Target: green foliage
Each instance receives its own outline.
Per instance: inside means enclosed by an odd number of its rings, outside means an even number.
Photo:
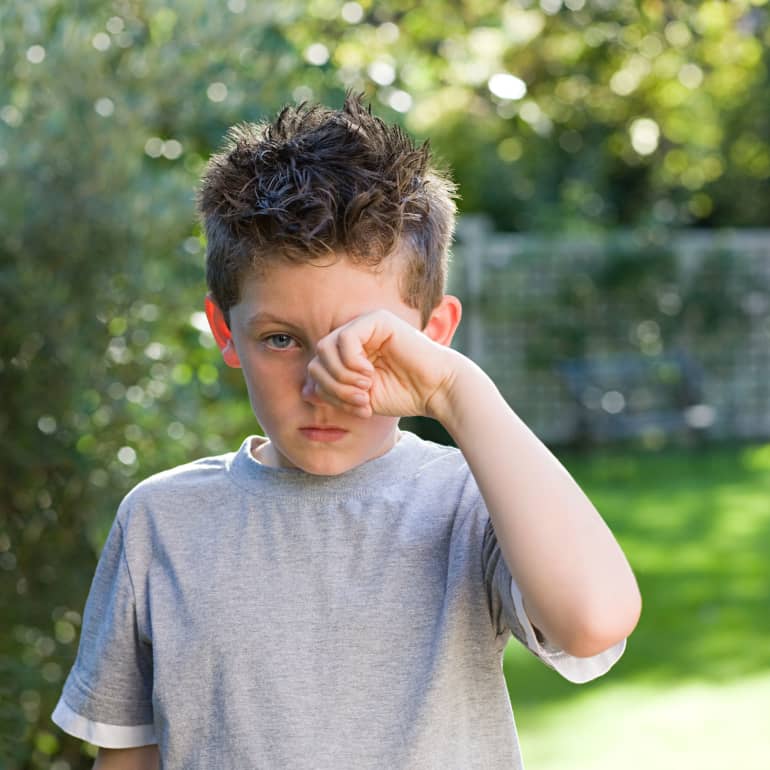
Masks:
[[[770,121],[767,73],[768,63],[769,17],[765,2],[641,3],[529,2],[494,4],[472,2],[424,4],[406,14],[402,4],[393,1],[367,5],[357,24],[345,23],[331,3],[310,3],[308,16],[288,32],[293,43],[306,53],[321,45],[320,72],[305,75],[301,93],[321,95],[340,84],[366,91],[403,118],[412,132],[431,137],[435,147],[453,163],[461,183],[464,209],[489,211],[501,229],[602,226],[654,222],[666,224],[751,225],[767,224],[770,159],[766,128]],[[526,92],[491,87],[491,76],[509,73],[526,83]]]
[[[524,300],[517,311],[525,317],[532,332],[527,340],[528,365],[534,368],[549,367],[561,359],[578,358],[588,355],[632,351],[648,356],[696,347],[705,354],[706,342],[710,351],[717,352],[747,331],[750,322],[740,300],[748,294],[749,286],[740,286],[726,292],[727,287],[744,277],[734,268],[739,255],[723,251],[708,251],[690,274],[685,276],[673,252],[665,244],[612,244],[594,264],[581,264],[573,271],[564,271],[558,276],[554,300],[561,312],[555,313],[541,302]]]

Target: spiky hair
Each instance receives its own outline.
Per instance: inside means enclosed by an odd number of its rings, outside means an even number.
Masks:
[[[402,281],[402,297],[408,305],[420,309],[424,322],[443,296],[449,247],[454,228],[456,187],[446,173],[435,167],[427,141],[418,147],[400,127],[386,124],[363,105],[361,96],[348,94],[340,111],[317,105],[286,106],[271,123],[239,124],[229,129],[222,151],[212,156],[203,175],[197,202],[207,238],[207,281],[213,298],[225,313],[238,301],[242,276],[268,267],[277,260],[309,262],[332,254],[375,267],[394,254],[406,257]]]

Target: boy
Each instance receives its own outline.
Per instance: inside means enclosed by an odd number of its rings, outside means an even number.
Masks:
[[[447,254],[454,223],[453,183],[431,166],[429,151],[373,116],[351,95],[340,110],[286,107],[273,124],[232,128],[225,151],[211,158],[198,200],[207,235],[207,316],[226,365],[242,368],[253,410],[265,436],[247,438],[237,452],[175,468],[142,482],[124,499],[101,557],[86,609],[79,653],[53,717],[62,728],[99,746],[98,768],[321,768],[520,768],[522,763],[500,660],[511,633],[567,679],[581,683],[602,674],[618,659],[640,613],[640,597],[628,562],[605,524],[567,472],[517,417],[482,370],[448,346],[461,317],[460,302],[443,293]],[[460,449],[437,446],[398,429],[398,418],[421,414],[439,419]]]

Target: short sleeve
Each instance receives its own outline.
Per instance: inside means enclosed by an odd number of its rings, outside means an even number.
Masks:
[[[546,664],[570,682],[583,684],[604,674],[614,665],[624,652],[626,644],[625,640],[592,657],[582,658],[571,655],[549,644],[535,629],[526,614],[521,593],[502,555],[491,520],[487,519],[484,531],[482,549],[482,566],[490,616],[497,635],[504,639],[509,632]]]
[[[99,560],[86,605],[77,657],[67,679],[59,702],[52,716],[53,721],[66,732],[101,747],[110,748],[128,748],[157,743],[153,722],[152,693],[153,671],[151,643],[142,637],[138,628],[134,592],[125,553],[123,528],[118,517],[114,523]]]

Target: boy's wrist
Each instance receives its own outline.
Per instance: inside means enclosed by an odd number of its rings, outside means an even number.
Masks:
[[[463,424],[472,413],[473,407],[486,397],[485,393],[487,388],[496,389],[492,381],[481,368],[470,359],[455,350],[447,348],[447,353],[450,357],[450,369],[441,386],[426,404],[427,416],[437,420],[455,439],[460,432]]]

